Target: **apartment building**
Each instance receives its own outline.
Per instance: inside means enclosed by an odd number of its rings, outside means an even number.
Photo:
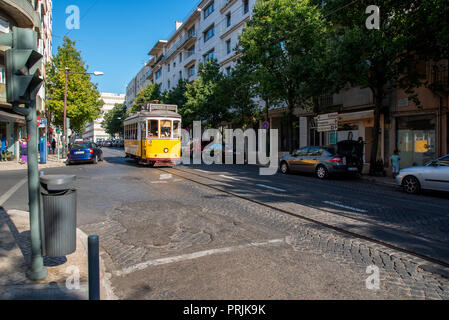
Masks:
[[[92,123],[87,123],[85,132],[83,135],[83,139],[88,139],[94,142],[98,139],[106,139],[111,137],[107,134],[102,126],[102,122],[104,121],[104,115],[115,107],[116,104],[121,104],[125,103],[125,94],[121,94],[109,93],[104,92],[100,94],[101,98],[104,102],[104,104],[101,109],[102,111],[102,115]]]
[[[38,50],[43,56],[40,72],[40,76],[45,79],[45,64],[51,61],[52,57],[52,0],[0,0],[0,33],[11,33],[13,27],[27,28],[32,29],[38,32],[39,40]],[[19,156],[19,146],[18,139],[26,137],[25,121],[24,117],[13,112],[11,105],[6,102],[6,96],[5,59],[5,51],[9,48],[0,47],[0,137],[6,137],[8,150],[18,162]],[[43,86],[37,94],[36,108],[37,106],[38,117],[45,118],[45,89]],[[40,135],[44,134],[44,130],[41,130]]]
[[[152,70],[149,65],[150,64],[146,63],[137,74],[126,87],[126,97],[125,104],[129,109],[133,104],[135,99],[138,93],[150,83],[149,78],[150,74]]]
[[[192,81],[198,77],[198,65],[210,59],[216,59],[220,65],[222,72],[229,73],[237,58],[235,51],[238,41],[238,36],[242,31],[245,25],[250,19],[256,0],[203,0],[190,12],[184,21],[176,21],[174,25],[174,31],[168,40],[159,40],[148,53],[150,57],[148,65],[151,69],[146,79],[148,83],[158,83],[161,87],[161,91],[171,90],[176,87],[179,79]],[[131,81],[127,89],[127,107],[141,89],[135,85],[135,81]]]

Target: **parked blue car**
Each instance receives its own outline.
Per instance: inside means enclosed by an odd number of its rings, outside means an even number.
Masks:
[[[87,142],[85,143],[75,144],[71,145],[67,154],[67,164],[69,165],[75,163],[91,163],[96,164],[100,161],[103,161],[103,152],[100,147],[95,144],[96,143]]]

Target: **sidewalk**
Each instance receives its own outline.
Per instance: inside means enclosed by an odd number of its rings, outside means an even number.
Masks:
[[[361,179],[366,181],[372,183],[380,185],[388,186],[392,187],[396,187],[398,186],[396,182],[396,180],[391,177],[387,176],[385,177],[375,176],[363,175],[362,174]]]
[[[0,162],[0,172],[3,171],[12,171],[23,170],[27,170],[27,164],[22,164],[18,163],[15,161],[8,161],[6,162]],[[64,167],[65,165],[65,160],[61,159],[58,162],[58,156],[56,155],[50,154],[49,156],[46,164],[40,164],[39,162],[39,169],[51,168],[58,167]]]
[[[30,259],[31,250],[29,224],[29,212],[13,210],[6,212],[0,207],[0,300],[88,300],[88,271],[87,248],[87,235],[78,228],[77,233],[77,251],[70,256],[54,258],[44,257],[44,263],[48,270],[48,277],[42,281],[36,282],[27,279],[26,274]],[[114,299],[108,280],[110,276],[104,272],[104,265],[100,259],[101,295],[102,300]],[[79,287],[71,290],[67,288],[67,284],[74,284],[73,279],[79,269]]]

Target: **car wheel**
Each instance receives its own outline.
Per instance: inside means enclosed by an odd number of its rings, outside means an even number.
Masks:
[[[329,172],[328,174],[328,170],[323,166],[321,165],[317,167],[316,172],[317,177],[322,180],[328,178]]]
[[[412,176],[408,176],[404,178],[402,185],[404,189],[405,192],[409,194],[416,194],[420,192],[421,188],[419,181],[416,177]]]
[[[280,169],[283,175],[284,174],[288,174],[289,172],[289,168],[287,163],[286,162],[282,162],[280,168]]]
[[[98,162],[98,156],[97,155],[94,157],[93,164],[97,164]]]

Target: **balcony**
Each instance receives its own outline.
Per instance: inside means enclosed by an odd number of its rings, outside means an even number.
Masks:
[[[220,11],[222,14],[232,6],[237,0],[227,0],[223,7],[220,10]]]
[[[17,27],[26,28],[40,27],[41,23],[39,14],[35,11],[30,1],[24,0],[15,0],[13,1],[0,1],[0,10],[7,14],[17,23]]]
[[[196,41],[197,40],[197,36],[195,31],[187,34],[177,41],[167,53],[166,55],[166,59],[168,59],[180,49],[184,46],[192,43]]]
[[[431,78],[431,84],[430,86],[432,90],[439,91],[448,92],[449,90],[449,68],[446,66],[440,66],[434,65],[432,69]]]

